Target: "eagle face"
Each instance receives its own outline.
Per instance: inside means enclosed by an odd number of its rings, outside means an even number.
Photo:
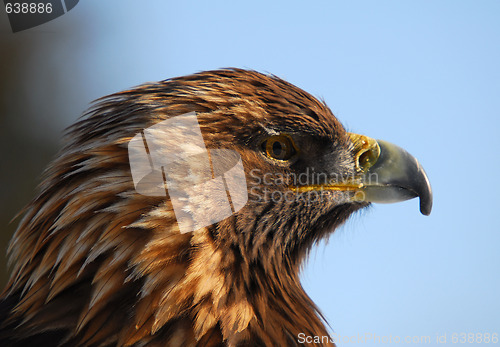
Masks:
[[[325,105],[312,101],[291,110],[284,109],[272,111],[286,116],[286,121],[278,120],[270,115],[264,114],[260,123],[255,123],[254,132],[248,137],[240,136],[241,145],[236,149],[240,154],[246,171],[248,194],[249,199],[244,208],[235,214],[236,230],[248,245],[245,250],[250,258],[259,258],[271,256],[285,256],[295,265],[300,263],[301,258],[314,242],[327,234],[349,217],[355,211],[369,204],[365,201],[354,200],[355,190],[343,189],[331,189],[344,184],[353,184],[358,177],[356,167],[355,148],[348,134]],[[292,102],[283,100],[287,106]]]
[[[347,132],[326,105],[302,90],[277,77],[239,69],[227,69],[205,72],[145,85],[103,98],[68,132],[66,145],[47,171],[39,193],[27,208],[9,248],[12,276],[4,292],[1,309],[7,313],[1,324],[0,341],[11,344],[126,346],[170,345],[175,346],[299,346],[298,335],[327,336],[328,332],[314,304],[303,290],[299,278],[300,266],[313,244],[331,233],[353,213],[373,202],[394,202],[420,196],[422,214],[430,214],[432,195],[428,179],[418,161],[401,148],[386,142]],[[223,149],[236,153],[244,171],[245,183],[238,186],[246,195],[246,202],[222,220],[182,233],[171,189],[161,196],[142,194],[133,180],[129,143],[138,135],[160,123],[190,113],[195,114],[207,153]],[[210,195],[190,199],[181,212],[209,214],[219,208]],[[167,135],[157,138],[159,147],[175,142],[187,148],[193,144]],[[189,177],[189,173],[173,172],[179,176]]]

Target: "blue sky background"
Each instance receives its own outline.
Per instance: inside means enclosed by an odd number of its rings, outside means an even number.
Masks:
[[[5,13],[0,14],[0,35],[11,40],[40,40],[43,46],[35,56],[22,57],[26,69],[23,97],[38,110],[38,116],[24,127],[34,137],[60,137],[63,129],[74,121],[96,98],[143,83],[220,67],[241,67],[276,74],[324,100],[349,130],[398,144],[417,157],[428,173],[434,190],[434,208],[430,217],[420,215],[417,200],[391,205],[376,205],[352,218],[346,225],[313,251],[302,275],[304,287],[320,308],[335,332],[342,336],[373,334],[383,337],[430,336],[432,343],[425,346],[437,346],[436,336],[447,334],[447,346],[452,346],[451,333],[500,333],[500,251],[499,205],[500,55],[500,1],[277,1],[109,1],[85,0],[64,16],[34,29],[14,34],[9,31]],[[41,99],[61,103],[65,116],[52,115],[49,107]],[[364,343],[342,343],[338,345],[388,346],[392,345],[368,341]],[[46,90],[47,82],[56,87],[57,96]]]

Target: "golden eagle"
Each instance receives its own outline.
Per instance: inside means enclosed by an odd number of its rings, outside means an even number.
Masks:
[[[301,265],[314,244],[329,235],[354,212],[366,207],[372,202],[395,202],[419,196],[421,213],[428,215],[431,211],[432,195],[427,176],[416,159],[394,144],[347,132],[325,104],[299,88],[275,76],[239,69],[220,69],[148,84],[102,98],[67,133],[65,146],[46,171],[37,195],[23,211],[23,217],[8,249],[12,274],[1,298],[0,311],[0,344],[4,346],[269,346],[332,345],[331,341],[301,343],[297,336],[329,336],[323,317],[302,288],[299,278]],[[129,144],[134,137],[158,123],[189,113],[195,113],[206,150],[227,149],[238,154],[245,172],[248,201],[224,219],[188,232],[181,232],[170,195],[139,194],[132,178]],[[202,198],[183,212],[214,211],[214,200]]]

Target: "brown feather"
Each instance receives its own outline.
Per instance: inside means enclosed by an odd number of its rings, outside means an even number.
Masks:
[[[353,212],[366,205],[361,203],[337,206],[331,196],[311,207],[298,202],[260,203],[251,202],[236,214],[214,225],[184,234],[180,233],[169,198],[142,196],[134,190],[127,154],[127,145],[134,135],[160,121],[192,111],[196,111],[207,147],[235,149],[241,155],[246,171],[256,167],[264,172],[286,173],[292,170],[264,160],[257,144],[270,131],[295,133],[337,156],[337,167],[353,172],[352,145],[344,129],[325,104],[298,88],[276,77],[238,69],[227,69],[207,72],[145,85],[103,98],[67,133],[65,146],[46,172],[38,194],[27,208],[9,248],[12,275],[3,295],[4,301],[17,300],[3,326],[2,336],[9,341],[29,341],[49,332],[61,338],[53,345],[196,346],[298,346],[297,335],[329,335],[322,318],[300,284],[299,272],[302,262],[313,244],[327,235]]]

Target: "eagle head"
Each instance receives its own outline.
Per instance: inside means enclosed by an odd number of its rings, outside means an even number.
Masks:
[[[402,149],[387,142],[347,132],[325,104],[299,88],[275,76],[239,69],[222,69],[147,84],[100,99],[67,133],[65,146],[46,172],[37,195],[27,207],[9,248],[12,275],[3,295],[0,339],[14,345],[157,346],[297,346],[297,335],[329,336],[324,321],[313,303],[303,290],[299,278],[300,267],[313,244],[330,234],[352,214],[374,202],[396,202],[419,196],[421,213],[430,214],[432,197],[428,179],[418,161]]]

